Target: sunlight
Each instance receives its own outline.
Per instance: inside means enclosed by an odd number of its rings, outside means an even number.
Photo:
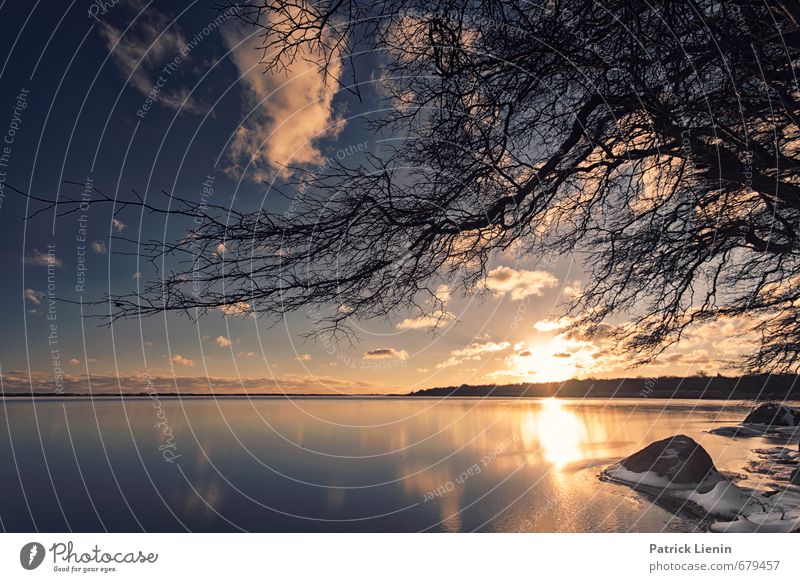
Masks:
[[[581,444],[586,440],[586,430],[574,412],[565,407],[562,401],[553,397],[543,401],[536,423],[536,434],[542,449],[544,458],[559,470],[569,463],[582,458]]]
[[[512,374],[517,377],[521,377],[530,382],[561,382],[583,375],[593,364],[593,359],[584,347],[575,342],[558,336],[543,344],[528,344],[527,348],[522,350],[510,358]]]

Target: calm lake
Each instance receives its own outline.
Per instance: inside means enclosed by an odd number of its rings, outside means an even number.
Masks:
[[[547,532],[692,531],[704,525],[670,514],[626,488],[598,481],[600,469],[660,438],[683,433],[705,446],[720,470],[740,473],[751,457],[751,449],[772,444],[760,438],[734,440],[704,432],[717,426],[737,424],[750,406],[716,401],[366,398],[362,399],[280,398],[171,399],[145,400],[29,400],[0,402],[0,525],[6,531],[396,531],[530,531]]]

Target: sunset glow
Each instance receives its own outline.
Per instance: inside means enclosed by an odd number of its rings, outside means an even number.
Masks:
[[[530,343],[509,358],[510,374],[517,377],[522,381],[531,382],[560,382],[583,375],[592,370],[594,363],[591,353],[579,343],[557,336],[546,343]]]

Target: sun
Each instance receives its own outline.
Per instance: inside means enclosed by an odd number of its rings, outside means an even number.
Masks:
[[[545,343],[533,342],[528,343],[510,358],[511,374],[531,382],[560,382],[585,375],[592,368],[593,362],[592,354],[587,352],[585,348],[576,342],[560,337],[556,337]]]

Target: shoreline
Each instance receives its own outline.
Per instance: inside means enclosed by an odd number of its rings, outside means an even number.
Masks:
[[[768,402],[776,399],[766,398],[759,399],[743,397],[698,397],[685,395],[666,397],[658,396],[648,397],[626,396],[607,397],[603,396],[532,396],[528,395],[512,396],[497,395],[493,396],[470,396],[466,395],[438,396],[415,396],[411,397],[407,394],[365,394],[343,395],[307,394],[280,394],[268,393],[246,394],[188,394],[166,393],[157,395],[158,399],[165,400],[250,400],[254,399],[271,400],[401,400],[409,401],[418,400],[430,401],[455,400],[512,400],[535,401],[549,400],[554,398],[566,402],[583,402],[608,401],[631,402],[635,401],[646,402],[722,402],[734,403],[743,405],[754,402]],[[14,394],[0,395],[0,401],[47,401],[56,402],[101,400],[106,401],[126,400],[131,401],[154,399],[150,394],[119,394],[104,393],[100,394],[65,394],[59,395],[37,394]],[[787,403],[800,403],[800,398],[780,399]]]

